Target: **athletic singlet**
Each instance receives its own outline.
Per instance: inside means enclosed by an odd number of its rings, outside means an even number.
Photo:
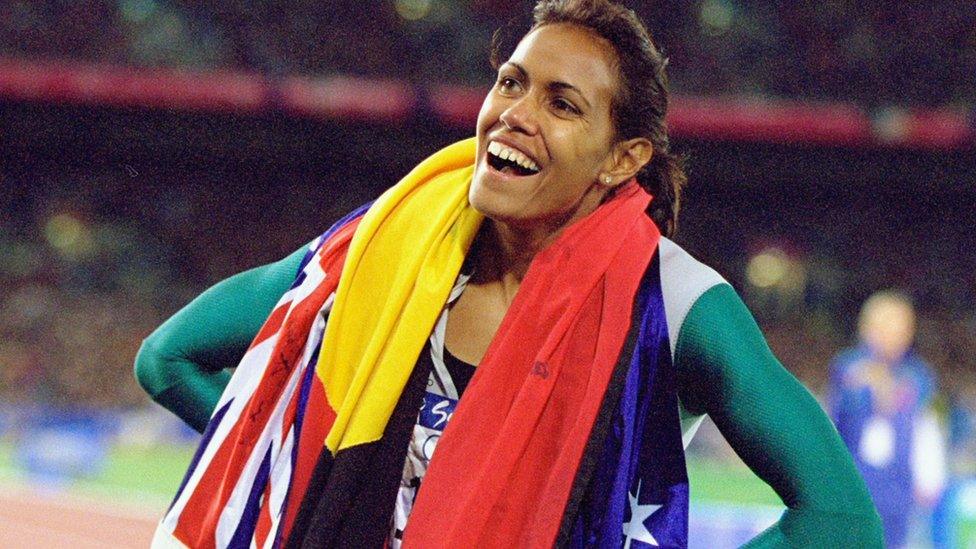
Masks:
[[[425,395],[409,445],[395,505],[389,541],[390,548],[398,549],[414,502],[438,441],[452,414],[460,397],[475,371],[475,367],[460,360],[449,353],[445,346],[446,325],[450,308],[463,291],[470,276],[462,274],[458,279],[422,353],[419,360],[430,360],[432,364]]]

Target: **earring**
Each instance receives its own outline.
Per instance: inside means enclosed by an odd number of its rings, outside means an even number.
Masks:
[[[612,180],[611,176],[605,176],[604,181],[606,185],[610,185],[612,181]]]

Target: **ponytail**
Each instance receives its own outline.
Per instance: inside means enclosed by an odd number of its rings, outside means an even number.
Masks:
[[[654,197],[646,211],[665,237],[673,237],[677,230],[681,193],[687,181],[687,176],[684,169],[685,159],[667,150],[661,151],[656,150],[649,164],[642,169],[637,175],[638,183]]]

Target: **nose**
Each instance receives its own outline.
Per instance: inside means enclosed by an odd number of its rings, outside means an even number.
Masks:
[[[517,131],[530,135],[534,135],[538,130],[538,126],[537,117],[535,111],[534,103],[528,94],[516,100],[503,111],[499,118],[504,125],[510,130]]]

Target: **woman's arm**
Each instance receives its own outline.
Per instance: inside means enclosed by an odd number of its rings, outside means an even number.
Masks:
[[[779,362],[771,352],[753,318],[735,291],[727,284],[718,284],[702,294],[693,305],[680,329],[675,354],[680,398],[687,409],[695,414],[708,413],[737,454],[756,474],[773,487],[788,508],[778,522],[749,543],[747,547],[883,547],[881,523],[866,488],[836,430],[813,397]]]
[[[198,431],[203,431],[231,375],[225,368],[235,367],[277,302],[292,284],[307,247],[303,247],[282,260],[235,275],[218,283],[204,292],[170,318],[144,340],[135,360],[135,374],[140,384],[156,402],[168,409]]]

